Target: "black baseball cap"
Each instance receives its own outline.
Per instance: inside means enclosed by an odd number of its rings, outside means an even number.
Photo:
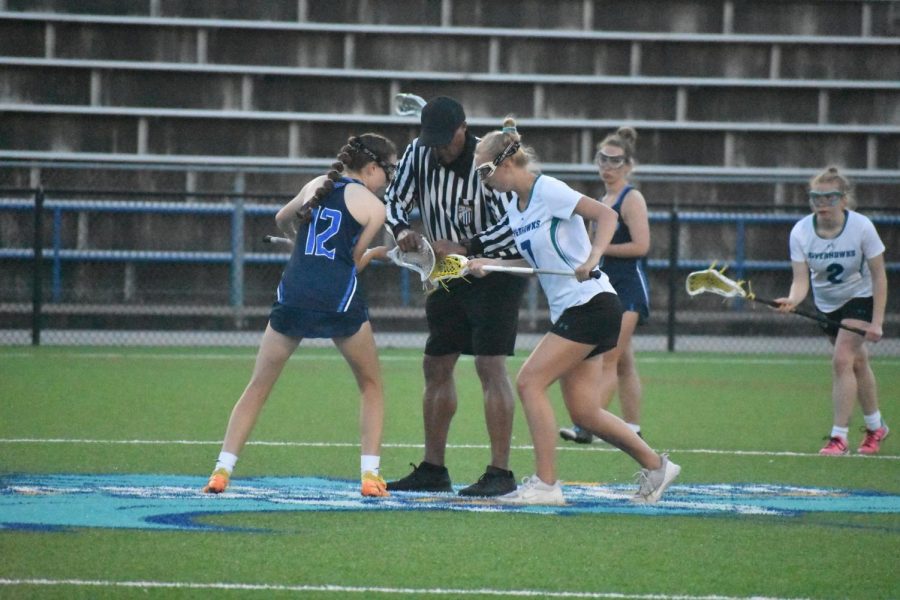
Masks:
[[[421,117],[422,129],[418,140],[423,146],[433,147],[446,145],[451,141],[456,130],[466,119],[462,105],[454,99],[446,96],[439,96],[429,100],[422,110]]]

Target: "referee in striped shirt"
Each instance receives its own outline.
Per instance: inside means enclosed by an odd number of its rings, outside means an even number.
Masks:
[[[429,336],[424,350],[423,369],[426,381],[423,402],[425,458],[407,477],[388,483],[389,491],[452,491],[450,475],[444,463],[449,426],[458,405],[453,372],[460,354],[472,354],[484,394],[484,412],[491,445],[491,462],[478,481],[458,492],[465,496],[497,496],[516,490],[516,481],[508,465],[515,400],[506,368],[506,357],[514,354],[519,308],[525,285],[525,278],[503,273],[493,273],[485,277],[449,281],[447,288],[438,287],[425,301]],[[474,150],[478,139],[468,132],[464,110],[457,100],[442,96],[431,99],[422,110],[420,136],[409,144],[398,166],[397,172],[385,195],[387,222],[402,250],[416,249],[422,236],[410,228],[409,216],[418,207],[425,235],[439,257],[449,253],[503,258],[519,256],[510,230],[506,225],[506,205],[517,197],[512,193],[500,194],[483,185],[475,171]]]

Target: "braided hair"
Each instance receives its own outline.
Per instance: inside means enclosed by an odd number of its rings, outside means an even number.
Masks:
[[[312,213],[333,190],[336,182],[340,181],[345,170],[350,171],[358,171],[371,162],[376,162],[387,171],[390,166],[388,161],[391,156],[396,155],[396,147],[390,140],[378,134],[372,133],[368,133],[358,136],[351,136],[338,153],[336,162],[332,163],[331,168],[327,174],[327,178],[308,201],[297,211],[297,217],[301,225],[311,222]]]

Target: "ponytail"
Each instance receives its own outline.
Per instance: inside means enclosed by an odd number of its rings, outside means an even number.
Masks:
[[[538,158],[533,148],[522,144],[522,135],[518,132],[516,120],[509,114],[504,120],[501,129],[490,132],[483,137],[479,144],[491,156],[497,156],[512,144],[519,142],[519,148],[510,158],[514,164],[521,166],[529,165],[529,170],[538,171]]]

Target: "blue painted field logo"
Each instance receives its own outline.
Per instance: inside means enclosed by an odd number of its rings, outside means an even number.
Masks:
[[[383,500],[359,497],[358,482],[310,477],[291,478],[277,477],[241,478],[219,497],[199,493],[203,480],[193,476],[134,475],[17,475],[0,478],[0,528],[42,530],[78,527],[201,530],[231,530],[199,518],[230,513],[322,511],[452,511],[567,515],[601,513],[656,515],[706,515],[719,514],[789,516],[809,512],[900,513],[900,496],[873,492],[757,484],[673,485],[661,503],[652,506],[636,505],[628,500],[634,489],[632,485],[566,484],[567,506],[506,507],[484,499],[467,499],[451,494],[397,493]]]

